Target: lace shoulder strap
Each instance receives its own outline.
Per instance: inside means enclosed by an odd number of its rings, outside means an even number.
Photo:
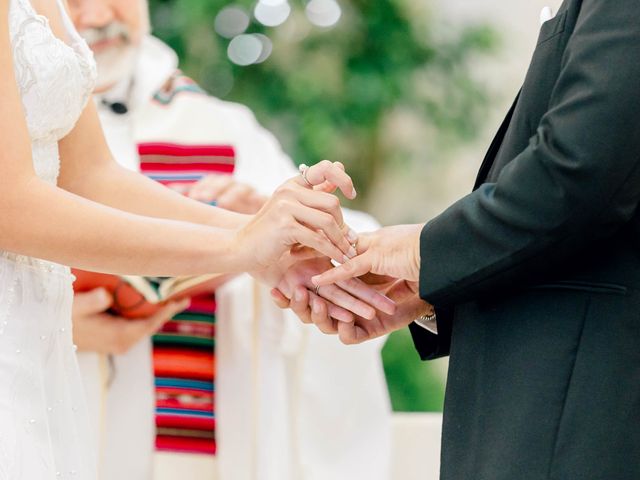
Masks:
[[[63,0],[56,0],[61,19],[61,22],[66,34],[67,39],[75,43],[79,42],[81,38],[76,29],[68,13]],[[26,14],[42,21],[48,25],[49,22],[48,18],[38,13],[33,6],[30,0],[10,0],[10,12],[12,6],[16,5]]]
[[[67,35],[68,39],[74,42],[78,42],[81,38],[78,33],[68,13],[65,5],[62,0],[56,0],[60,14],[62,23],[63,26]]]

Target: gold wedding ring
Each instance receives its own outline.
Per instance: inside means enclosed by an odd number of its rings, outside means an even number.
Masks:
[[[301,164],[299,167],[299,171],[303,179],[307,185],[307,186],[311,187],[315,186],[307,179],[307,173],[310,167],[305,164]]]
[[[319,285],[315,287],[315,292],[316,296],[320,297],[318,296],[320,296],[319,291],[320,287]]]

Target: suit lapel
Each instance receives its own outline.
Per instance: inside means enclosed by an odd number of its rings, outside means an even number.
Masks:
[[[486,179],[504,139],[504,138],[509,127],[521,92],[518,93],[511,107],[502,123],[489,148],[482,163],[475,182],[473,190],[476,190]]]

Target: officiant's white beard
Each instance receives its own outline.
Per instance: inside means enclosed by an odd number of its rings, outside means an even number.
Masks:
[[[116,21],[103,28],[97,28],[87,29],[80,32],[82,36],[90,46],[107,41],[113,41],[117,43],[98,51],[94,51],[98,74],[95,91],[101,93],[109,89],[133,75],[139,51],[139,42],[134,39],[127,26]]]

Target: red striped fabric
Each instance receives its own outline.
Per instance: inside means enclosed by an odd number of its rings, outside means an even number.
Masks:
[[[222,170],[226,171],[229,168],[233,168],[232,165],[213,163],[200,162],[194,163],[195,162],[176,164],[172,164],[161,162],[144,162],[145,171],[180,173],[201,172],[219,172]]]
[[[156,421],[157,427],[170,428],[178,428],[208,431],[215,431],[215,418],[181,415],[162,414],[157,416]]]
[[[204,295],[193,298],[187,313],[196,314],[195,319],[177,317],[166,325],[154,342],[154,367],[156,378],[156,423],[157,427],[156,448],[163,451],[196,453],[212,455],[216,453],[214,404],[215,356],[212,349],[202,347],[202,342],[194,341],[204,337],[210,338],[214,343],[215,328],[213,324],[198,322],[197,315],[214,316],[217,307],[213,295]],[[141,161],[141,171],[151,178],[172,188],[180,187],[178,191],[186,193],[191,185],[209,174],[232,174],[235,166],[235,149],[229,145],[186,145],[163,142],[141,143],[138,148]],[[209,385],[203,390],[196,390],[189,386],[189,382]]]
[[[213,380],[215,368],[214,352],[199,351],[194,349],[190,350],[183,348],[171,348],[155,347],[153,352],[154,364],[154,368],[156,377],[163,377],[182,378],[202,380]]]
[[[139,156],[144,157],[150,155],[159,155],[177,157],[194,157],[198,156],[228,158],[232,160],[228,163],[235,163],[235,150],[233,146],[227,145],[188,145],[171,143],[153,142],[148,143],[142,143],[138,145]]]
[[[156,389],[158,398],[164,401],[171,401],[167,399],[177,399],[179,403],[184,404],[186,403],[191,404],[205,405],[207,403],[213,403],[214,396],[214,392],[204,391],[195,389],[191,389],[183,387],[179,388],[175,387],[157,387]],[[175,408],[173,407],[163,407],[166,408]]]
[[[192,453],[203,453],[213,455],[216,453],[216,444],[214,440],[210,440],[193,438],[158,435],[156,439],[156,449],[160,451]]]
[[[179,333],[187,335],[198,336],[213,337],[215,333],[215,326],[211,324],[195,322],[189,322],[184,320],[179,322],[175,321],[170,321],[165,324],[162,329],[162,332],[167,333]]]
[[[177,409],[183,407],[188,408],[190,412],[210,412],[212,408],[213,400],[213,395],[207,404],[202,404],[198,402],[190,402],[175,398],[170,398],[166,399],[158,398],[156,404],[158,409]],[[159,396],[160,398],[160,392],[158,392]]]
[[[211,296],[199,296],[191,299],[191,303],[189,309],[190,311],[207,313],[214,312],[218,309],[215,301],[215,297]]]

